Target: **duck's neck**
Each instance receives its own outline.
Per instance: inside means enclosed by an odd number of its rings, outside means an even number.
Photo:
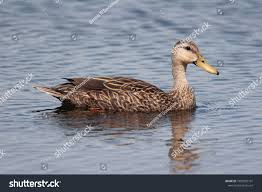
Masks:
[[[180,61],[172,60],[172,72],[174,80],[173,87],[173,91],[176,90],[183,90],[181,89],[187,88],[189,87],[188,82],[186,78],[186,69],[187,65],[180,63],[178,62]]]

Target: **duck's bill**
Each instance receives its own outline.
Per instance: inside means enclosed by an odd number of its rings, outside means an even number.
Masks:
[[[198,60],[192,63],[194,63],[194,64],[201,68],[209,73],[219,75],[219,73],[217,69],[213,67],[209,64],[208,63],[206,59],[201,55],[199,53]]]

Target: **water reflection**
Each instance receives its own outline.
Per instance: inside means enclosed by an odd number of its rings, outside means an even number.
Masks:
[[[120,135],[126,134],[130,131],[136,130],[155,129],[163,124],[171,122],[171,129],[172,133],[170,138],[171,144],[168,155],[169,159],[171,160],[170,165],[171,172],[175,173],[179,171],[191,169],[195,160],[199,158],[199,156],[194,149],[188,148],[181,151],[175,156],[171,154],[177,150],[181,149],[181,146],[184,142],[186,133],[190,130],[190,124],[194,118],[194,112],[192,111],[174,112],[170,113],[165,116],[161,117],[156,123],[150,127],[146,125],[153,120],[159,113],[148,113],[150,114],[142,113],[97,113],[76,109],[71,109],[60,107],[56,109],[45,113],[45,117],[52,121],[54,121],[60,125],[64,129],[73,129],[85,128],[86,126],[90,126],[94,127],[94,132],[100,132],[100,134],[92,136],[99,136],[102,131],[104,135],[111,136],[110,139],[115,140],[122,139]],[[106,132],[107,129],[114,130],[113,132]]]
[[[75,128],[83,128],[88,125],[93,126],[100,129],[117,128],[121,128],[126,130],[145,129],[151,129],[156,127],[154,126],[148,128],[147,124],[160,113],[152,113],[148,114],[144,113],[129,113],[125,112],[119,113],[104,113],[98,112],[96,113],[79,109],[75,109],[60,107],[50,112],[46,112],[44,116],[49,119],[55,121],[60,124],[61,127],[70,129]],[[162,121],[163,119],[159,120]]]
[[[192,168],[194,160],[198,159],[200,157],[199,156],[194,149],[188,148],[180,150],[182,145],[184,141],[185,143],[185,135],[190,129],[190,124],[192,121],[194,117],[194,112],[186,111],[185,111],[177,113],[169,114],[170,122],[171,120],[172,130],[172,137],[171,139],[172,145],[169,151],[169,157],[171,160],[175,160],[175,163],[170,163],[171,172],[176,172],[180,170],[188,170]]]

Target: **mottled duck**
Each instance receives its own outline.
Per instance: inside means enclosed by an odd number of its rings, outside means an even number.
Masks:
[[[193,110],[196,106],[196,102],[193,90],[189,85],[186,76],[187,65],[192,63],[210,73],[213,74],[219,75],[218,71],[208,63],[200,53],[197,45],[193,42],[178,41],[172,49],[172,71],[174,82],[172,90],[166,93],[157,87],[144,81],[131,78],[121,77],[102,77],[80,78],[70,78],[66,79],[68,82],[52,87],[47,87],[35,85],[33,86],[41,91],[51,95],[60,100],[65,105],[69,105],[75,107],[85,108],[91,111],[114,111],[137,112],[158,112],[166,110],[174,111],[185,110]]]

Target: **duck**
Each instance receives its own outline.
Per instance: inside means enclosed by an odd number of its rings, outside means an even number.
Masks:
[[[196,100],[193,88],[189,86],[186,76],[186,72],[188,64],[193,64],[207,72],[212,74],[219,75],[218,69],[210,65],[200,52],[198,46],[192,41],[179,40],[173,47],[171,53],[173,84],[172,89],[167,93],[156,86],[142,80],[120,76],[112,77],[103,76],[93,77],[63,78],[68,82],[51,87],[49,87],[38,85],[33,85],[33,87],[58,99],[62,102],[62,105],[67,105],[76,108],[84,108],[90,111],[99,112],[156,112],[171,111],[194,110],[196,107]]]

